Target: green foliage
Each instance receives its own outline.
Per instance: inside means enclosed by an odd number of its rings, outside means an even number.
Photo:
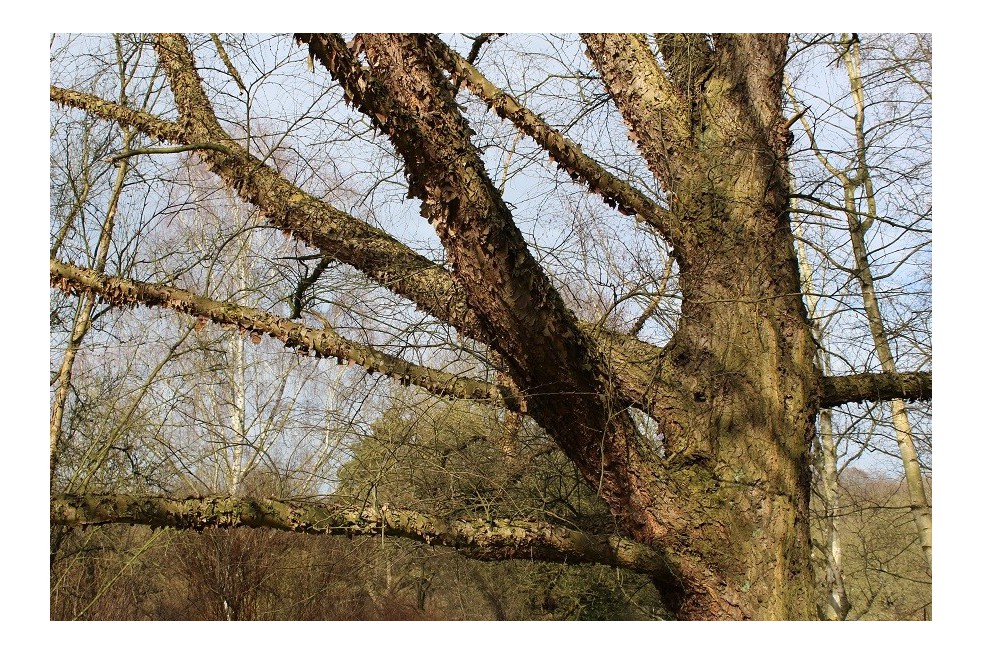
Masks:
[[[390,409],[374,424],[372,434],[354,448],[349,462],[341,469],[339,493],[353,497],[362,502],[406,506],[448,517],[481,517],[538,518],[596,531],[608,520],[609,512],[557,447],[536,424],[472,402],[432,400],[411,409]]]

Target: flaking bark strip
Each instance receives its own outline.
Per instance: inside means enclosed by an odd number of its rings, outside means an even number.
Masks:
[[[495,402],[515,411],[520,408],[519,401],[508,388],[454,375],[408,362],[344,338],[329,328],[316,330],[256,309],[215,301],[179,288],[102,275],[89,269],[83,269],[52,259],[50,265],[51,285],[67,293],[95,292],[106,302],[115,305],[143,305],[149,307],[162,306],[225,326],[249,330],[254,335],[265,334],[283,341],[286,345],[320,357],[331,357],[351,361],[369,369],[421,387],[437,395]]]
[[[52,524],[71,526],[111,524],[138,524],[158,528],[194,529],[252,527],[316,534],[334,534],[401,537],[434,545],[452,547],[473,558],[492,561],[515,559],[581,564],[602,564],[627,569],[650,576],[656,581],[675,579],[662,556],[652,548],[620,536],[590,534],[543,522],[501,519],[490,521],[483,519],[446,521],[422,512],[398,508],[362,509],[321,503],[221,497],[170,498],[121,495],[79,495],[63,494],[51,498],[50,517]]]

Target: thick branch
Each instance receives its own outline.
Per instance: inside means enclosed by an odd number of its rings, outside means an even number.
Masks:
[[[334,208],[288,182],[229,138],[214,119],[199,122],[189,137],[178,125],[88,94],[52,87],[51,99],[64,106],[82,109],[102,118],[133,126],[156,138],[187,145],[193,140],[205,144],[199,152],[203,160],[242,198],[258,207],[271,225],[288,232],[312,246],[320,249],[325,256],[353,266],[384,287],[414,302],[421,310],[453,325],[463,333],[476,337],[475,330],[467,317],[468,311],[462,300],[462,291],[443,267],[420,255],[386,233]],[[212,110],[201,92],[204,106],[192,105],[199,112],[206,113]],[[175,55],[172,47],[167,53]]]
[[[485,170],[483,160],[471,141],[472,131],[461,113],[428,36],[358,34],[349,48],[338,35],[298,34],[298,40],[308,44],[312,55],[330,71],[344,89],[347,97],[385,133],[405,161],[410,193],[423,201],[422,213],[433,223],[453,266],[454,276],[467,290],[468,303],[494,338],[488,345],[501,355],[513,380],[524,393],[530,415],[550,434],[585,476],[615,508],[644,503],[650,469],[659,466],[649,443],[640,438],[612,379],[613,375],[599,353],[596,343],[582,332],[540,264],[533,257],[506,204]],[[625,511],[627,520],[645,525],[644,531],[661,536],[670,529],[655,519],[648,505]],[[362,65],[354,53],[364,53],[367,65]],[[661,497],[669,503],[675,499],[668,491]]]
[[[901,399],[916,401],[932,400],[932,372],[911,372],[909,373],[869,373],[852,375],[824,377],[821,382],[822,393],[821,406],[827,408],[853,402]]]
[[[240,197],[258,207],[269,223],[320,249],[324,256],[351,265],[387,289],[413,302],[423,311],[453,326],[462,333],[486,343],[490,337],[481,331],[464,299],[464,291],[447,269],[415,252],[386,233],[336,209],[288,182],[258,159],[248,153],[220,129],[198,79],[183,37],[174,36],[161,48],[162,58],[175,77],[176,86],[182,96],[191,96],[197,100],[182,105],[191,115],[187,128],[91,95],[51,86],[51,99],[63,106],[82,109],[101,118],[133,126],[158,139],[182,144],[197,143],[222,146],[225,151],[205,147],[198,153],[229,187],[237,191]],[[640,382],[650,377],[649,361],[633,363],[623,358],[614,358],[615,377],[640,381],[621,390],[629,402],[645,408],[651,401]],[[646,351],[652,347],[643,341],[618,339],[616,344],[608,343],[607,332],[591,333],[602,352],[634,346]]]
[[[233,151],[234,157],[215,150],[202,150],[201,155],[208,166],[245,200],[257,206],[269,223],[320,249],[325,256],[353,266],[387,289],[414,302],[423,311],[452,325],[467,336],[481,340],[488,338],[464,302],[463,291],[444,268],[420,255],[386,233],[342,212],[291,184],[232,140],[220,126],[198,76],[186,39],[181,35],[159,35],[157,51],[172,87],[188,137],[196,141],[225,144]]]
[[[619,34],[583,34],[582,38],[587,48],[587,52],[619,110],[630,128],[629,135],[635,141],[653,173],[667,190],[674,191],[673,155],[687,142],[690,130],[688,109],[668,79],[643,35]]]
[[[120,495],[58,495],[51,500],[50,517],[52,524],[71,526],[97,525],[110,523],[147,525],[151,527],[200,530],[207,528],[261,527],[304,533],[352,535],[388,535],[454,548],[469,557],[485,560],[525,559],[550,562],[603,564],[631,570],[651,576],[656,581],[672,582],[672,576],[661,556],[650,547],[616,535],[593,535],[534,520],[482,519],[448,521],[416,511],[383,506],[379,509],[350,507],[309,502],[213,497],[177,499]]]
[[[575,180],[582,178],[592,192],[599,194],[609,204],[625,214],[633,215],[663,232],[670,217],[668,212],[630,184],[614,176],[596,161],[584,153],[580,146],[550,126],[540,117],[520,104],[516,99],[486,79],[476,68],[454,52],[435,36],[429,41],[441,63],[445,66],[455,80],[463,82],[469,90],[482,100],[502,118],[506,118],[550,154],[552,158]]]
[[[114,121],[123,127],[132,127],[158,140],[173,142],[180,142],[183,136],[180,126],[143,111],[134,110],[114,102],[103,99],[97,96],[72,90],[50,86],[50,100],[61,106],[79,109],[108,120]]]
[[[552,378],[562,376],[570,358],[578,359],[589,356],[575,322],[542,267],[536,262],[500,193],[485,170],[480,154],[469,139],[474,134],[461,113],[426,38],[415,35],[361,35],[356,36],[353,47],[364,49],[372,69],[363,69],[340,39],[310,37],[310,47],[316,58],[326,65],[333,64],[336,77],[359,108],[376,120],[405,161],[410,193],[423,201],[422,213],[433,224],[452,263],[454,275],[467,290],[468,302],[494,337],[491,346],[502,353],[514,374],[532,376],[547,370]]]
[[[437,395],[494,402],[517,412],[521,404],[506,387],[454,375],[435,369],[414,364],[342,337],[330,328],[317,330],[257,309],[216,301],[179,288],[102,275],[95,271],[52,260],[50,266],[51,285],[67,292],[81,294],[88,291],[98,294],[105,302],[115,305],[129,305],[162,306],[225,326],[231,326],[250,331],[256,340],[263,334],[276,338],[299,351],[321,357],[332,357],[362,366],[371,373],[376,372],[386,375],[402,383],[421,387]]]

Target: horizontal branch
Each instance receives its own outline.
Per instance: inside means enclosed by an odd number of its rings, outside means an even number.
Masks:
[[[58,495],[51,499],[50,518],[52,524],[71,526],[111,524],[139,524],[157,528],[190,529],[252,527],[318,534],[393,536],[456,549],[468,557],[491,561],[518,559],[574,564],[583,563],[602,564],[627,569],[650,576],[653,580],[671,582],[672,575],[660,554],[648,546],[614,535],[594,535],[539,521],[498,519],[446,520],[409,509],[391,508],[385,505],[377,509],[308,502],[212,497],[177,499],[120,495]]]
[[[664,233],[666,224],[672,219],[670,213],[633,186],[610,173],[598,162],[584,153],[579,145],[549,125],[540,117],[519,103],[517,99],[496,86],[481,74],[476,68],[454,52],[436,36],[428,40],[440,61],[447,69],[454,80],[461,82],[473,93],[502,118],[510,120],[522,133],[531,138],[551,156],[553,160],[571,176],[573,180],[583,179],[591,191],[600,195],[606,202],[626,215],[635,215],[641,220]]]
[[[135,156],[140,155],[173,154],[193,151],[208,150],[215,150],[230,155],[234,153],[228,148],[220,144],[200,143],[159,148],[150,148],[134,149],[123,151],[109,157],[107,161],[114,164],[124,159]]]
[[[919,401],[932,400],[932,372],[910,372],[908,373],[866,373],[862,374],[824,377],[821,382],[822,395],[821,406],[828,408],[852,402],[900,399]]]
[[[68,293],[94,292],[111,305],[163,306],[204,320],[249,331],[257,341],[264,334],[275,338],[305,354],[337,358],[339,364],[346,361],[366,368],[369,373],[378,372],[406,384],[418,386],[436,395],[492,402],[516,411],[522,406],[518,399],[505,387],[415,364],[379,351],[369,346],[346,339],[330,328],[316,329],[263,311],[226,302],[219,302],[176,287],[135,281],[123,278],[107,276],[90,269],[84,269],[52,259],[50,263],[50,284]]]

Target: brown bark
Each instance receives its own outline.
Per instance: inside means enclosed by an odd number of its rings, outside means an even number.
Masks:
[[[779,35],[728,35],[715,37],[716,57],[697,89],[670,84],[643,38],[623,35],[589,35],[583,38],[613,99],[638,138],[640,150],[671,198],[681,225],[671,236],[680,270],[683,301],[680,327],[662,355],[662,375],[679,381],[681,388],[655,403],[654,415],[665,434],[667,455],[674,475],[699,501],[689,509],[693,547],[719,575],[719,600],[692,594],[682,603],[682,614],[694,618],[722,617],[733,606],[737,616],[760,618],[808,618],[814,616],[814,585],[810,568],[807,512],[809,492],[808,456],[818,398],[813,344],[805,317],[788,215],[787,136],[781,111],[780,84],[787,38]]]
[[[601,564],[632,570],[659,580],[670,579],[672,575],[661,554],[645,545],[617,535],[596,535],[534,520],[482,519],[448,521],[413,510],[383,506],[377,509],[322,503],[226,497],[200,497],[180,499],[121,495],[81,495],[61,494],[52,498],[50,508],[51,523],[56,525],[83,526],[110,524],[138,524],[158,528],[190,529],[252,527],[316,534],[354,536],[394,536],[436,545],[452,547],[472,558],[489,561],[519,559],[576,564],[584,563]]]
[[[339,364],[346,362],[386,375],[404,384],[416,385],[436,395],[490,401],[515,410],[520,409],[519,401],[508,388],[418,365],[387,354],[371,347],[342,337],[329,327],[317,329],[255,309],[228,302],[220,302],[171,286],[147,283],[103,275],[93,270],[83,269],[55,260],[50,261],[50,284],[67,293],[96,294],[109,304],[126,305],[160,306],[199,318],[199,328],[209,321],[221,326],[234,327],[248,332],[254,341],[265,335],[281,340],[286,346],[314,356],[336,358]]]
[[[362,66],[345,43],[336,35],[299,35],[310,44],[311,52],[343,86],[348,97],[385,132],[405,160],[411,195],[422,199],[424,215],[432,222],[445,247],[456,279],[466,291],[467,303],[485,326],[486,343],[500,355],[524,397],[531,416],[546,429],[634,535],[645,540],[660,538],[671,547],[681,527],[676,490],[654,471],[661,466],[649,446],[640,439],[623,403],[614,392],[613,375],[591,339],[583,333],[530,252],[469,138],[472,133],[451,96],[451,89],[424,37],[409,35],[358,35],[353,44],[355,51],[363,51],[372,69]],[[698,578],[705,574],[690,566],[688,575]]]
[[[638,219],[651,225],[660,231],[665,231],[666,225],[672,218],[669,212],[639,191],[610,173],[595,160],[585,154],[580,146],[547,124],[543,119],[524,107],[513,97],[495,86],[472,65],[454,52],[436,37],[431,37],[428,42],[432,47],[435,57],[450,73],[454,79],[464,83],[467,89],[474,93],[502,118],[506,118],[544,149],[575,180],[582,179],[592,192],[598,193],[607,203],[628,215],[637,215]]]
[[[492,349],[525,404],[521,407],[549,433],[608,504],[622,531],[658,555],[657,579],[671,608],[687,619],[814,619],[816,594],[809,559],[809,455],[817,408],[870,393],[907,393],[914,379],[871,377],[844,382],[820,375],[803,301],[788,212],[787,128],[782,112],[781,83],[788,38],[783,35],[716,35],[709,41],[690,35],[658,35],[665,69],[643,36],[586,35],[587,51],[644,157],[670,199],[668,211],[615,179],[513,100],[501,94],[433,37],[414,35],[358,35],[350,46],[336,35],[297,35],[341,85],[347,98],[387,136],[403,159],[411,195],[417,197],[445,247],[450,267],[439,267],[390,237],[292,186],[235,143],[221,128],[198,76],[185,38],[161,34],[156,47],[181,117],[169,127],[53,88],[52,98],[152,130],[158,137],[201,146],[200,157],[242,198],[257,205],[272,225],[291,232],[329,257],[353,265],[375,281]],[[604,198],[653,222],[669,241],[679,268],[683,315],[677,332],[665,349],[577,322],[530,251],[475,147],[446,70],[505,115]],[[363,530],[422,535],[456,547],[473,548],[475,523],[447,529],[419,514],[320,515],[314,520],[292,505],[174,506],[110,500],[60,499],[52,511],[57,521],[135,520],[189,526],[227,522],[313,530],[317,520]],[[160,302],[222,322],[287,337],[288,344],[318,349],[313,333],[267,315],[129,281],[98,279],[52,262],[52,273],[70,289],[103,286],[114,302]],[[526,546],[573,561],[576,550],[564,536],[559,545],[531,526],[483,525],[480,538],[496,539],[493,552],[521,556]],[[664,457],[639,435],[626,409],[633,405],[653,415],[664,437]],[[610,542],[589,541],[587,551],[609,559]],[[335,341],[324,351],[353,351],[354,345]],[[699,55],[690,68],[682,67],[684,51]]]

